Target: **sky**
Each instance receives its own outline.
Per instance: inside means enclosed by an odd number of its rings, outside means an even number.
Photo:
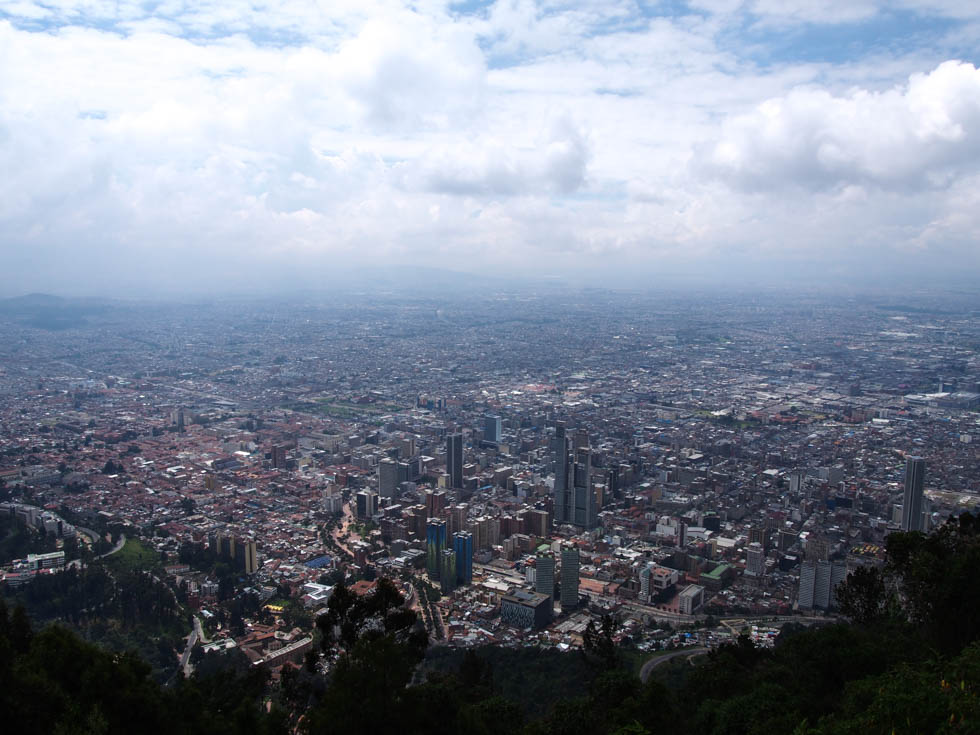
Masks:
[[[974,0],[506,0],[489,1],[289,0],[247,3],[171,0],[1,0],[0,5],[0,293],[133,294],[331,288],[351,273],[399,266],[424,288],[426,268],[607,286],[652,286],[694,278],[724,283],[865,282],[880,288],[918,282],[980,284],[980,4]]]

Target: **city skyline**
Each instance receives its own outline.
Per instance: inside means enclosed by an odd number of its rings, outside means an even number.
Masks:
[[[218,3],[186,6],[17,2],[0,10],[0,163],[7,173],[0,187],[0,251],[5,261],[0,297],[33,292],[128,295],[286,291],[295,288],[324,289],[364,266],[443,268],[481,276],[554,278],[642,286],[681,281],[971,282],[980,272],[977,248],[980,114],[980,10],[968,3],[909,0],[898,4],[855,2],[564,3],[559,5],[512,2],[331,4],[329,15],[308,2],[243,11]]]

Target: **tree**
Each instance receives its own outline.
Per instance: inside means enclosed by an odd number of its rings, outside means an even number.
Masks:
[[[853,622],[859,625],[871,625],[879,621],[888,611],[888,600],[884,575],[878,568],[861,566],[849,575],[846,580],[837,586],[835,593],[840,613]]]

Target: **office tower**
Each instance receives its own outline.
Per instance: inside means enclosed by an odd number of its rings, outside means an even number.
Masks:
[[[380,460],[378,474],[378,492],[381,497],[388,498],[394,497],[398,483],[398,463],[394,460],[390,458]]]
[[[795,471],[789,474],[789,492],[794,495],[799,493],[801,491],[803,484],[803,471]]]
[[[363,490],[355,493],[356,513],[357,519],[369,519],[378,512],[378,494],[370,490]]]
[[[442,517],[445,513],[447,498],[446,492],[441,490],[435,491],[426,491],[425,498],[426,512],[428,517]]]
[[[835,608],[837,603],[835,593],[836,587],[847,578],[846,564],[821,561],[807,561],[801,566],[798,595],[798,607],[802,609],[828,609]]]
[[[765,559],[764,550],[762,544],[758,542],[749,543],[746,554],[747,556],[746,573],[753,576],[763,576],[765,569]]]
[[[500,416],[494,415],[486,415],[484,421],[484,437],[486,441],[495,442],[499,442],[502,434],[502,420]]]
[[[578,605],[579,593],[579,550],[575,547],[563,547],[561,551],[561,571],[560,575],[561,583],[560,599],[562,610],[566,611],[574,608]]]
[[[468,585],[472,583],[473,538],[471,533],[464,531],[459,531],[453,535],[453,543],[456,556],[455,566],[457,578],[457,583],[461,585]]]
[[[430,519],[427,524],[427,571],[430,578],[434,580],[438,580],[440,576],[442,551],[446,548],[446,525],[444,520],[440,519]]]
[[[923,497],[925,462],[922,457],[907,457],[901,527],[903,531],[923,531]]]
[[[560,421],[556,426],[555,435],[552,439],[551,447],[555,465],[554,498],[554,521],[556,525],[573,523],[572,495],[569,480],[569,446],[564,423]]]
[[[287,464],[286,453],[286,447],[282,445],[273,445],[271,451],[271,467],[278,469],[285,469]]]
[[[248,575],[254,574],[258,567],[257,563],[256,544],[255,539],[238,539],[235,545],[235,556],[236,566]]]
[[[555,574],[556,562],[553,554],[549,552],[537,553],[536,561],[535,592],[547,595],[552,598],[554,597],[555,583]]]
[[[439,556],[440,562],[440,589],[443,595],[452,593],[456,587],[457,581],[456,554],[454,549],[446,548],[441,551]]]
[[[450,488],[459,489],[463,487],[463,439],[462,434],[458,433],[447,435],[446,456],[446,471],[449,476],[449,483]]]
[[[455,535],[458,532],[466,530],[466,522],[468,507],[466,504],[461,503],[453,506],[449,509],[448,518],[448,525],[447,532]]]
[[[591,486],[591,450],[586,447],[580,447],[575,450],[572,475],[573,483],[573,514],[572,523],[587,530],[595,528],[597,524],[598,510],[598,500],[595,492]]]

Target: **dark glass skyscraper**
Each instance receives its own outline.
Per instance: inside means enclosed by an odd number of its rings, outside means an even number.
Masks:
[[[564,422],[559,422],[556,426],[551,448],[554,458],[555,475],[554,488],[554,521],[556,525],[573,523],[573,509],[569,473],[569,445]]]
[[[496,415],[486,415],[484,418],[484,437],[486,441],[495,442],[499,442],[502,434],[502,420],[500,416]]]
[[[923,531],[923,500],[925,461],[920,457],[907,457],[902,515],[902,531]]]
[[[473,538],[471,532],[465,531],[458,531],[453,536],[453,543],[456,556],[455,569],[456,571],[457,583],[461,585],[467,585],[472,583]]]
[[[430,519],[427,524],[427,571],[430,578],[435,580],[439,579],[441,570],[442,560],[442,552],[446,547],[446,524],[444,520],[440,519]]]
[[[447,435],[446,454],[446,471],[450,478],[450,488],[463,488],[463,439],[462,434],[458,433]]]

